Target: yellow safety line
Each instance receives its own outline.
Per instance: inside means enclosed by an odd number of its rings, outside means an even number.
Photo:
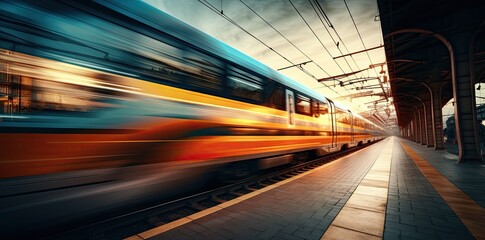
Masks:
[[[326,240],[333,239],[382,239],[384,229],[390,172],[392,153],[393,149],[394,137],[391,137],[381,153],[369,171],[324,234],[321,238]]]
[[[157,227],[138,234],[132,236],[124,239],[127,240],[142,240],[150,238],[193,221],[218,211],[229,207],[275,188],[291,182],[314,172],[330,166],[336,163],[338,160],[336,160],[318,167],[309,171],[300,174],[291,178],[287,179],[281,181],[266,187],[257,190],[239,197],[202,211],[166,224]],[[346,156],[339,159],[339,160],[343,159],[347,158],[364,150],[367,148],[364,148]]]
[[[461,220],[473,236],[477,239],[485,239],[485,209],[477,203],[457,187],[447,179],[418,154],[403,142],[401,141],[402,146],[409,156],[416,164],[423,174],[428,180],[449,206]]]

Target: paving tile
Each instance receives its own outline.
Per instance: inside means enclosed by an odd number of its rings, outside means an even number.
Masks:
[[[384,228],[383,223],[385,218],[385,214],[371,211],[353,208],[349,207],[350,208],[345,208],[341,211],[332,224],[333,225],[346,228],[365,233],[378,236],[382,236],[383,228]]]
[[[370,175],[374,175],[389,176],[389,168],[381,169],[375,169],[373,166],[368,172],[366,176]]]
[[[416,221],[413,214],[409,213],[405,213],[401,212],[399,219],[400,219],[399,222],[403,224],[413,225],[416,224]]]
[[[325,233],[324,237],[328,240],[347,240],[351,239],[356,240],[377,240],[381,239],[381,237],[367,234],[358,232],[343,228],[335,226],[331,226]]]
[[[474,240],[476,239],[470,236],[464,236],[460,234],[456,233],[438,232],[440,239],[452,239],[469,240]]]
[[[280,232],[276,234],[271,238],[269,239],[274,240],[304,240],[308,238],[303,238],[295,235],[285,234]],[[246,238],[245,240],[247,240]]]
[[[387,223],[386,221],[386,223],[384,232],[383,236],[384,235],[387,233],[392,232],[390,233],[395,233],[400,235],[401,231],[399,228],[396,228],[392,226],[388,226]]]
[[[389,175],[375,174],[370,174],[365,177],[365,179],[373,180],[384,181],[388,181],[389,177]]]
[[[197,233],[200,233],[208,230],[207,228],[200,225],[194,222],[190,223],[189,223],[185,226],[188,228]]]
[[[410,232],[402,231],[401,234],[401,238],[405,239],[406,238],[423,239],[439,239],[434,233],[432,234],[423,233],[419,232]]]
[[[397,229],[401,231],[414,232],[416,232],[416,226],[406,224],[391,222],[386,222],[385,227],[386,229],[389,228]]]
[[[284,227],[283,227],[281,231],[287,233],[291,234],[295,232],[300,228],[301,224],[302,223],[293,223],[295,224],[290,224]]]
[[[391,236],[396,237],[398,233],[400,239],[454,239],[455,236],[462,236],[455,239],[470,239],[472,236],[447,204],[433,186],[435,185],[435,181],[442,179],[438,174],[432,174],[430,178],[426,178],[416,165],[404,152],[400,146],[395,146],[394,155],[392,161],[389,185],[389,192],[388,207],[385,212],[390,216],[398,215],[400,220],[399,224],[395,222],[395,217],[386,218],[384,236]],[[429,172],[433,169],[429,166],[425,166],[424,172]],[[443,187],[449,187],[450,185],[440,183],[438,188]],[[460,202],[459,198],[454,200]],[[397,193],[393,190],[397,188]],[[424,164],[417,164],[423,166]]]
[[[386,188],[388,187],[388,181],[386,180],[387,181],[380,180],[376,180],[364,178],[361,182],[361,184],[359,185],[375,187]]]
[[[373,211],[385,213],[386,207],[387,198],[371,196],[367,195],[357,194],[353,194],[347,202],[346,206],[368,210]]]
[[[357,187],[357,188],[354,192],[354,194],[361,194],[365,195],[383,197],[387,197],[387,189],[378,187],[364,186],[360,185],[362,186]]]
[[[387,213],[386,215],[386,219],[384,220],[398,223],[400,221],[399,219],[399,215],[395,214],[393,214]]]
[[[401,240],[400,235],[399,233],[392,232],[386,231],[384,234],[383,239],[388,240]]]
[[[199,215],[196,220],[168,231],[155,237],[158,239],[176,239],[179,234],[192,239],[319,239],[331,224],[347,202],[354,203],[354,211],[364,211],[363,215],[354,213],[350,214],[355,220],[356,215],[362,215],[358,224],[366,224],[375,218],[384,223],[384,213],[376,213],[377,209],[370,211],[363,210],[363,203],[380,199],[372,196],[373,193],[387,198],[387,186],[389,179],[388,174],[384,180],[364,178],[370,168],[374,165],[376,170],[372,172],[375,178],[382,178],[385,169],[389,169],[390,164],[374,164],[386,143],[383,141],[369,147],[357,154],[344,159],[335,161],[326,167],[285,184],[274,188],[262,194],[241,201],[233,205],[225,204],[223,209],[206,216]],[[354,192],[359,195],[359,191],[363,191],[362,195],[365,200],[357,201],[349,200]],[[362,231],[372,231],[375,225],[361,230]],[[382,235],[382,227],[377,231]],[[361,180],[363,185],[358,187]]]
[[[194,237],[191,237],[179,231],[173,231],[169,233],[168,233],[163,236],[156,236],[150,239],[156,240],[165,239],[172,239],[189,240],[194,239]]]
[[[277,227],[274,226],[274,225],[270,228],[269,228],[262,232],[258,235],[257,234],[257,238],[266,239],[268,239],[272,237],[278,233],[283,228]]]
[[[436,233],[436,229],[428,227],[430,225],[428,224],[419,224],[416,229],[417,229],[418,234],[419,233],[425,233],[430,235],[434,235],[435,239],[437,235]]]

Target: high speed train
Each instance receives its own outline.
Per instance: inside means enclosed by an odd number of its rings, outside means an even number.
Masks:
[[[309,156],[319,156],[381,139],[386,135],[382,128],[202,32],[140,1],[79,1],[9,1],[1,0],[0,5],[0,214],[0,231],[11,235],[55,231],[50,226],[62,226],[88,216],[97,216],[175,193],[181,188],[193,186],[195,177],[207,175],[224,180],[244,177],[258,170],[300,161]]]

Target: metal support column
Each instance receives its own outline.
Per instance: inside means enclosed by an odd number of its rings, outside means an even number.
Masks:
[[[481,162],[479,143],[477,128],[477,123],[475,109],[475,93],[473,75],[471,74],[471,69],[473,66],[472,56],[473,53],[471,45],[473,35],[469,32],[465,32],[465,33],[453,35],[451,39],[451,43],[453,47],[452,66],[452,73],[453,93],[455,101],[455,124],[457,133],[456,138],[458,143],[459,155],[458,163],[471,162]]]
[[[431,98],[431,118],[433,138],[432,139],[435,150],[440,150],[444,149],[444,142],[442,120],[441,92],[442,83],[437,83],[429,84],[423,83],[424,87],[425,85],[429,91]]]
[[[407,140],[411,139],[411,131],[410,133],[409,129],[411,125],[411,123],[408,123],[406,126],[406,139],[409,139]]]
[[[426,118],[426,147],[434,147],[433,127],[432,120],[432,109],[431,98],[430,98],[423,101],[425,106],[426,112],[425,114]]]
[[[412,120],[413,128],[413,141],[416,142],[417,142],[418,131],[417,122],[417,114],[418,113],[414,112]]]
[[[433,126],[434,134],[434,138],[435,142],[434,147],[435,150],[440,150],[444,149],[443,123],[442,116],[441,94],[441,87],[442,87],[441,83],[439,84],[432,84],[431,87],[432,93],[433,115],[433,120],[434,128]]]
[[[414,115],[411,121],[412,125],[413,138],[412,139],[413,142],[416,142],[416,134],[417,130],[416,125],[416,116],[414,112],[413,116]]]
[[[420,122],[420,126],[421,132],[420,137],[421,135],[421,143],[422,145],[426,145],[427,144],[426,131],[426,124],[425,107],[423,103],[423,107],[419,108],[419,112],[421,117]]]
[[[416,141],[417,143],[421,143],[421,137],[423,130],[421,127],[421,112],[419,112],[419,108],[416,108],[416,117],[417,115],[416,121],[417,119],[416,123],[416,127],[418,131],[417,130]]]

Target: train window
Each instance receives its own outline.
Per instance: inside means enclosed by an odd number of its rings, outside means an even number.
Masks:
[[[356,126],[362,127],[361,126],[361,121],[358,117],[354,117],[353,125]]]
[[[46,112],[61,111],[66,113],[69,112],[88,112],[94,109],[99,108],[112,106],[114,102],[110,100],[114,96],[110,90],[106,91],[99,89],[92,88],[71,84],[41,80],[37,79],[32,79],[33,90],[33,94],[31,98],[31,112]]]
[[[299,94],[297,94],[296,97],[296,113],[302,114],[306,115],[311,116],[311,107],[310,98],[304,96]]]
[[[240,97],[251,100],[257,101],[261,101],[263,93],[263,83],[262,79],[253,75],[231,66],[228,70],[228,85],[231,89],[231,94],[234,96]]]
[[[350,113],[347,111],[336,108],[336,121],[341,123],[350,124],[351,120],[350,117]]]
[[[217,59],[201,53],[192,51],[188,51],[184,53],[184,63],[188,66],[185,66],[185,72],[191,74],[188,74],[186,80],[188,84],[201,88],[217,90],[221,90],[225,72],[223,63]]]
[[[314,117],[318,117],[320,116],[319,109],[319,102],[313,99],[311,101],[313,115]]]
[[[187,75],[190,76],[193,72],[197,72],[197,69],[190,66],[183,61],[183,51],[180,47],[175,47],[175,44],[169,44],[142,35],[140,41],[142,41],[146,44],[141,44],[134,46],[134,49],[143,48],[138,54],[131,53],[127,56],[122,55],[118,56],[110,56],[113,60],[122,62],[132,67],[133,70],[138,67],[142,67],[142,74],[161,80],[168,82],[180,83]]]
[[[319,111],[318,109],[320,115],[323,115],[328,114],[329,110],[329,107],[327,103],[319,102],[319,109],[318,107]]]
[[[275,85],[273,89],[270,96],[269,101],[269,107],[276,108],[276,109],[285,110],[285,92],[283,87],[279,85]]]
[[[107,74],[95,74],[74,66],[69,66],[62,63],[30,56],[22,54],[0,50],[0,55],[0,59],[10,59],[12,60],[0,61],[0,113],[45,113],[62,114],[91,112],[99,108],[114,107],[118,101],[117,100],[126,98],[127,94],[122,92],[124,85],[111,75]],[[2,54],[9,58],[3,58]]]
[[[332,131],[332,117],[329,113],[329,107],[328,103],[319,101],[318,104],[318,109],[315,109],[318,111],[319,115],[319,123],[321,124],[320,127],[323,131]]]
[[[185,88],[198,91],[211,90],[222,90],[223,86],[225,72],[224,62],[216,58],[175,42],[165,39],[162,41],[141,35],[139,41],[145,43],[131,46],[133,49],[140,50],[133,52],[115,55],[110,53],[110,58],[115,61],[123,63],[130,66],[129,70],[133,73],[144,75],[155,80]]]

